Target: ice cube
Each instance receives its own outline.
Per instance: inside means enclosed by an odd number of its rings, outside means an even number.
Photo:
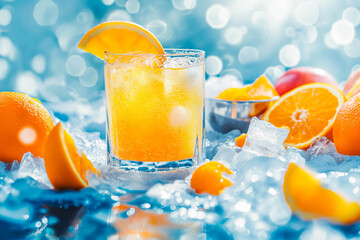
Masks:
[[[52,188],[52,186],[47,175],[43,159],[38,157],[34,157],[31,153],[25,153],[20,164],[18,172],[18,176],[21,178],[27,177],[27,176],[31,177],[37,181],[38,182],[50,188]]]
[[[252,152],[259,155],[270,156],[274,157],[281,156],[285,154],[285,149],[283,144],[287,137],[289,133],[289,129],[279,128],[276,127],[270,123],[266,121],[260,120],[255,117],[250,122],[249,128],[244,146],[242,151],[247,151]]]
[[[234,162],[239,150],[233,147],[229,147],[225,146],[223,147],[221,147],[212,160],[213,161],[217,161],[225,164],[226,165],[230,164],[233,165],[233,160]]]
[[[206,130],[206,135],[205,133],[206,139],[206,158],[211,159],[212,159],[219,150],[219,149],[228,147],[230,148],[234,148],[235,146],[235,138],[239,136],[240,135],[240,131],[238,130],[234,130],[226,134],[222,134],[218,132],[207,129]]]
[[[171,111],[169,115],[169,122],[170,126],[175,128],[182,127],[186,126],[191,118],[191,112],[186,108],[182,106],[175,106]]]

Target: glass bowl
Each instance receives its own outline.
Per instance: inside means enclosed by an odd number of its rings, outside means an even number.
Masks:
[[[275,97],[275,98],[263,100],[239,101],[230,101],[212,98],[205,98],[205,110],[206,120],[209,125],[216,131],[224,134],[232,130],[237,129],[241,131],[241,133],[247,133],[248,128],[252,117],[258,116],[265,110],[269,103],[273,102],[279,99],[279,97]]]

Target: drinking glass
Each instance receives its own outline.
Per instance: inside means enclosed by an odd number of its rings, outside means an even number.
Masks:
[[[200,50],[165,49],[165,54],[127,54],[105,53],[105,80],[107,119],[107,134],[108,164],[128,170],[151,171],[171,170],[179,168],[195,166],[204,160],[203,144],[204,138],[204,62],[205,52]]]

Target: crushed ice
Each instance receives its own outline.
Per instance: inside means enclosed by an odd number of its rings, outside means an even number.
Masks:
[[[208,131],[206,144],[208,157],[212,160],[220,161],[236,173],[230,177],[234,184],[217,197],[206,195],[197,195],[189,186],[189,177],[182,180],[164,182],[150,185],[140,191],[130,191],[132,183],[141,181],[148,182],[151,176],[138,174],[134,177],[126,174],[119,175],[116,168],[106,166],[106,143],[97,133],[87,133],[69,123],[65,124],[70,134],[74,137],[76,145],[84,151],[95,166],[101,169],[100,178],[90,173],[88,177],[90,187],[79,191],[68,191],[58,192],[53,190],[46,173],[43,159],[34,157],[29,153],[25,154],[20,164],[16,161],[11,165],[1,163],[0,198],[3,204],[0,208],[0,222],[8,226],[15,224],[27,228],[32,235],[37,237],[44,236],[91,236],[94,230],[86,229],[86,224],[91,224],[96,229],[108,229],[103,236],[114,237],[119,229],[113,225],[119,219],[126,219],[140,211],[133,207],[131,213],[113,215],[112,207],[119,204],[125,204],[161,215],[165,214],[178,228],[172,229],[171,236],[190,236],[194,238],[206,238],[207,233],[215,238],[236,239],[287,239],[291,238],[310,239],[315,236],[325,240],[330,236],[337,236],[343,239],[355,237],[360,226],[356,225],[348,230],[339,228],[321,220],[310,223],[293,216],[285,201],[282,189],[283,176],[290,161],[309,167],[319,172],[318,177],[328,186],[355,200],[360,202],[360,157],[355,156],[351,157],[338,154],[332,143],[325,138],[318,139],[307,151],[291,148],[284,149],[283,143],[288,135],[288,130],[275,127],[267,122],[253,118],[249,130],[246,142],[242,150],[234,144],[234,138],[240,134],[237,130],[224,135]],[[70,214],[71,221],[64,222],[64,215]],[[322,231],[328,231],[334,234],[327,235]],[[67,228],[61,230],[61,226],[68,224]],[[18,233],[11,233],[16,237]]]

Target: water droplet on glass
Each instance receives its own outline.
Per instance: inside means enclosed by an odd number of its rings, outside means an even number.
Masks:
[[[59,14],[57,4],[50,0],[40,0],[35,6],[33,13],[33,15],[38,25],[45,26],[49,26],[55,24],[57,20]]]
[[[222,61],[219,57],[215,56],[208,56],[205,61],[205,65],[206,73],[210,75],[216,75],[220,73],[223,67],[223,65]]]
[[[297,46],[290,44],[288,45],[284,45],[286,46],[282,47],[279,53],[279,57],[280,61],[284,66],[288,67],[292,67],[296,66],[299,62],[301,58],[301,55],[299,50]]]
[[[346,45],[350,43],[351,43],[355,36],[355,31],[354,26],[351,22],[342,19],[334,23],[331,28],[331,33],[330,31],[331,36],[335,42],[336,43],[340,45]]]
[[[296,8],[295,13],[296,20],[301,24],[308,26],[308,25],[312,25],[316,23],[319,17],[319,7],[312,1],[303,1],[299,3]]]
[[[207,9],[206,14],[206,20],[209,25],[213,28],[218,29],[224,28],[227,24],[230,18],[230,11],[226,8],[223,6],[219,4],[213,4]]]
[[[254,47],[248,46],[244,46],[239,52],[238,59],[240,63],[244,64],[248,64],[253,63],[259,60],[259,51]]]

